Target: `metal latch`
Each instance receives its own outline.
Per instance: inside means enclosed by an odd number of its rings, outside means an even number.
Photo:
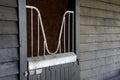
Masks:
[[[42,73],[42,69],[37,69],[33,70],[25,71],[24,76],[33,75],[37,75]]]

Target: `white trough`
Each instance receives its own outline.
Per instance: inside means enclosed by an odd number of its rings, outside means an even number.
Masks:
[[[57,65],[69,63],[74,62],[76,61],[77,57],[75,54],[76,53],[70,52],[66,53],[64,53],[52,55],[41,56],[37,57],[32,57],[28,58],[28,69],[29,71],[39,69],[46,67],[54,66]]]

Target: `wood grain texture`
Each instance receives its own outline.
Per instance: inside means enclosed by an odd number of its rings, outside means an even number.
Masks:
[[[80,72],[81,80],[109,80],[111,77],[119,74],[117,70],[119,69],[120,59],[120,55],[119,50],[120,46],[119,42],[120,26],[119,21],[120,23],[120,9],[119,11],[120,5],[119,6],[120,2],[119,0],[80,0],[80,5],[81,3],[80,10],[81,8],[80,21],[80,52],[81,52],[79,56],[80,56]]]
[[[6,76],[14,74],[18,74],[19,73],[18,70],[18,63],[16,62],[8,62],[4,63],[0,63],[0,77]]]
[[[100,26],[94,26],[96,25],[92,26],[85,26],[81,25],[80,31],[80,35],[81,34],[85,35],[83,34],[88,35],[93,35],[91,34],[96,35],[109,34],[113,35],[111,34],[115,35],[113,34],[119,34],[120,32],[120,27],[112,27],[106,26],[108,27]]]
[[[17,7],[17,0],[0,0],[0,5],[4,6],[13,7]]]
[[[120,13],[116,12],[109,11],[96,9],[85,7],[80,7],[81,11],[80,15],[89,16],[97,17],[108,18],[116,19],[120,19]]]
[[[18,39],[17,35],[0,35],[0,48],[5,48],[18,47]]]
[[[19,80],[17,75],[8,75],[10,76],[0,77],[0,80]]]
[[[115,71],[119,69],[119,65],[120,63],[115,64],[115,63],[107,65],[106,65],[99,67],[97,67],[95,68],[82,71],[81,72],[81,79],[89,78],[88,79],[91,77],[94,77],[98,75],[99,76],[103,74],[106,74],[110,72],[114,71],[118,72],[117,71]],[[115,74],[116,73],[113,74],[111,76]],[[114,68],[115,67],[117,68]],[[97,73],[97,74],[96,75],[96,73]],[[116,74],[116,75],[117,75],[118,74]]]
[[[108,11],[115,11],[115,12],[120,12],[119,6],[120,7],[120,5],[115,5],[115,4],[108,4],[109,3],[101,2],[102,0],[101,1],[100,0],[80,0],[80,5],[84,7],[89,7],[89,8],[103,9],[103,10],[108,10]],[[104,0],[103,0],[104,1]],[[110,1],[109,2],[110,2]]]
[[[85,62],[83,61],[88,61],[97,59],[104,58],[112,56],[116,56],[117,54],[117,57],[119,57],[120,53],[118,52],[120,52],[120,48],[115,48],[111,49],[99,50],[95,51],[87,52],[80,53],[80,61]],[[118,58],[118,59],[119,59],[120,58]]]
[[[109,26],[107,27],[111,26],[113,27],[116,26],[120,26],[119,20],[120,22],[120,20],[116,19],[104,18],[97,17],[89,16],[81,16],[80,21],[81,19],[80,24],[83,25],[90,25],[101,26],[99,25],[104,26]]]
[[[3,62],[13,61],[17,61],[19,59],[18,54],[18,49],[16,48],[11,48],[7,49],[0,49],[0,63]]]
[[[0,80],[18,80],[18,76],[19,72],[18,67],[18,62],[19,58],[18,55],[18,51],[17,47],[19,47],[18,42],[18,26],[17,22],[18,18],[16,17],[18,17],[17,12],[17,0],[0,0]]]
[[[80,51],[82,52],[89,51],[100,50],[109,49],[116,48],[120,47],[120,41],[117,41],[113,42],[108,42],[94,43],[87,43],[89,44],[85,43],[87,44],[82,44],[81,42],[80,46]]]
[[[107,42],[112,41],[110,42],[116,41],[120,41],[120,34],[106,34],[96,35],[98,34],[94,35],[88,35],[90,34],[86,35],[80,35],[80,40],[81,38],[80,43],[88,43],[101,42]]]
[[[0,20],[8,20],[17,21],[18,20],[17,15],[17,9],[16,8],[6,7],[0,6]]]
[[[120,5],[120,1],[118,0],[113,0],[115,1],[111,0],[98,0],[100,1],[107,2],[109,5],[109,3],[113,4]]]
[[[0,34],[18,34],[18,31],[17,22],[13,21],[0,21]]]

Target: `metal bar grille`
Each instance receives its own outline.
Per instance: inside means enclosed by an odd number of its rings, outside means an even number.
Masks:
[[[70,47],[71,48],[70,46],[72,45],[72,49],[71,50],[74,51],[73,48],[74,50],[74,11],[66,11],[63,16],[62,22],[59,34],[58,43],[55,51],[53,52],[50,51],[49,48],[46,37],[47,37],[45,33],[43,24],[41,15],[39,9],[33,6],[26,6],[26,8],[31,10],[31,27],[30,25],[31,29],[31,56],[32,58],[34,53],[33,48],[34,42],[32,41],[34,41],[33,37],[34,39],[33,26],[34,28],[33,23],[34,25],[33,20],[34,15],[33,17],[34,11],[38,12],[37,13],[37,18],[38,22],[37,20],[38,23],[37,30],[38,28],[37,32],[38,36],[36,37],[38,37],[38,41],[37,44],[38,42],[37,49],[38,49],[37,52],[37,56],[39,56],[40,50],[40,35],[41,37],[40,32],[40,27],[42,31],[43,40],[44,38],[43,49],[44,47],[43,51],[44,49],[43,54],[45,57],[46,53],[50,53],[48,54],[53,55],[59,52],[60,53],[62,52],[61,49],[62,46],[60,45],[63,44],[64,45],[63,50],[64,48],[64,52],[62,53],[69,52],[70,52]],[[68,30],[67,37],[66,35],[66,26]],[[61,44],[62,35],[63,37],[64,42],[62,43]],[[70,40],[71,38],[72,36],[72,41]],[[68,40],[66,43],[67,38]]]

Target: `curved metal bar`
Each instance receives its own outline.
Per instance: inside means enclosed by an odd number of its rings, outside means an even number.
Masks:
[[[57,53],[59,49],[60,45],[61,37],[62,35],[63,27],[65,27],[64,24],[66,15],[68,14],[74,14],[74,11],[67,11],[64,13],[61,27],[60,31],[59,36],[57,47],[55,51],[53,52],[52,52],[49,50],[46,38],[46,34],[45,33],[43,24],[41,15],[39,9],[33,6],[26,6],[26,8],[28,8],[36,10],[38,14],[38,16],[40,23],[41,27],[44,40],[45,47],[48,53],[52,55]],[[73,16],[74,16],[75,15],[73,15]],[[38,33],[38,35],[39,35],[39,34]],[[44,53],[44,55],[45,55],[45,54]]]

